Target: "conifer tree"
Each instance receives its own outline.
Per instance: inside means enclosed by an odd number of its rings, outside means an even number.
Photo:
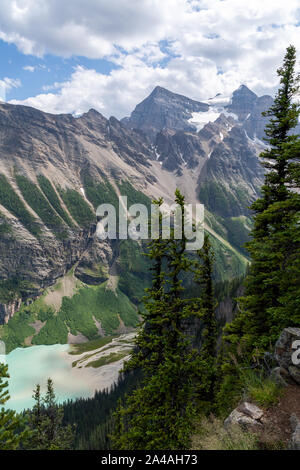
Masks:
[[[0,363],[0,435],[0,450],[15,450],[19,448],[23,441],[27,439],[29,434],[27,429],[24,430],[24,421],[21,417],[17,415],[15,411],[11,410],[5,410],[3,405],[8,401],[10,397],[7,389],[8,385],[7,379],[9,378],[8,370],[8,366],[2,363]]]
[[[261,155],[267,170],[261,196],[252,206],[254,213],[254,228],[251,233],[251,240],[247,245],[252,263],[246,282],[245,296],[240,301],[241,311],[235,320],[225,330],[229,341],[233,344],[240,343],[245,352],[251,356],[269,349],[277,338],[282,328],[300,324],[299,284],[300,274],[299,258],[300,252],[299,216],[300,212],[300,198],[295,189],[299,187],[299,155],[300,145],[299,136],[292,133],[293,129],[297,124],[300,110],[295,100],[299,91],[299,77],[295,72],[296,54],[295,46],[288,46],[282,67],[277,71],[280,78],[280,87],[274,101],[274,105],[264,115],[272,117],[266,127],[266,139],[269,145]]]
[[[193,303],[183,297],[182,275],[190,269],[191,265],[185,252],[186,242],[182,226],[182,236],[180,240],[175,239],[173,230],[170,240],[163,240],[160,233],[159,238],[150,242],[149,257],[154,261],[153,274],[153,283],[145,299],[145,308],[142,313],[143,321],[137,340],[137,347],[127,368],[141,368],[143,376],[141,385],[133,394],[127,398],[124,405],[120,405],[116,417],[116,432],[112,437],[114,448],[121,449],[147,450],[162,449],[187,449],[189,445],[197,388],[200,360],[199,352],[191,346],[191,339],[185,332],[186,320],[201,313],[196,311]],[[182,223],[184,219],[184,198],[177,190],[175,201],[181,209]],[[161,205],[161,200],[156,203]]]
[[[35,404],[32,410],[29,414],[28,419],[29,425],[33,432],[32,436],[27,445],[29,449],[40,450],[67,450],[71,448],[74,440],[74,426],[69,425],[65,426],[63,424],[63,408],[57,405],[52,379],[48,379],[47,384],[47,390],[44,398],[42,399],[40,385],[38,384],[34,391],[33,397],[35,400]]]
[[[201,382],[199,385],[199,396],[207,403],[213,403],[215,390],[216,377],[217,373],[216,368],[217,342],[218,333],[217,328],[217,322],[215,314],[216,304],[214,295],[213,280],[213,270],[214,256],[208,234],[205,234],[203,248],[197,252],[198,256],[197,262],[195,263],[194,276],[195,283],[199,285],[201,292],[199,311],[201,311],[201,320],[203,327],[201,333],[201,346],[200,355],[202,363],[200,376]]]

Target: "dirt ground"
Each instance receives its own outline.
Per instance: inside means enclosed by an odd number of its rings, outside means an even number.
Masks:
[[[262,440],[267,443],[272,441],[280,442],[286,446],[291,437],[293,430],[290,421],[290,415],[295,414],[300,419],[300,386],[290,384],[284,389],[283,394],[278,403],[265,412],[265,424],[262,436]]]

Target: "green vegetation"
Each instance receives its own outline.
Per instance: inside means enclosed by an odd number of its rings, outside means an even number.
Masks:
[[[43,222],[57,237],[57,238],[62,239],[66,237],[66,232],[63,223],[38,187],[24,176],[17,174],[15,176],[18,185],[26,201],[39,216]]]
[[[195,434],[193,436],[191,449],[194,450],[259,450],[259,440],[257,434],[249,432],[247,432],[237,425],[231,426],[230,430],[226,430],[222,420],[211,415],[209,418],[204,417],[198,424]]]
[[[283,390],[281,386],[277,384],[275,380],[268,376],[262,371],[257,371],[250,369],[244,369],[241,374],[241,379],[244,388],[244,392],[248,398],[250,400],[260,406],[267,408],[277,403],[282,395]]]
[[[0,237],[2,237],[9,234],[12,234],[12,229],[10,225],[7,221],[6,217],[0,212]]]
[[[214,279],[217,281],[224,281],[227,279],[233,279],[239,277],[245,273],[247,266],[247,259],[243,256],[237,251],[230,247],[230,245],[227,246],[211,234],[210,239],[215,256],[214,271]]]
[[[35,333],[35,329],[28,324],[34,321],[34,317],[32,313],[29,308],[23,306],[8,322],[7,324],[2,326],[0,330],[0,334],[1,340],[5,341],[6,348],[6,352],[8,353],[17,347],[24,346],[24,340]]]
[[[189,261],[185,250],[187,240],[182,233],[182,240],[175,240],[172,233],[171,240],[165,240],[160,237],[150,242],[147,255],[153,263],[152,272],[152,285],[148,290],[144,300],[144,308],[141,314],[143,318],[132,355],[126,366],[126,371],[141,370],[143,377],[140,385],[119,407],[115,417],[115,428],[113,436],[113,446],[117,449],[151,450],[166,449],[189,449],[191,430],[193,426],[193,404],[199,396],[203,399],[209,398],[215,382],[215,355],[216,337],[214,311],[214,303],[212,297],[212,260],[210,244],[206,237],[204,248],[198,254],[198,262]],[[203,292],[203,298],[193,298],[189,299],[185,298],[181,279],[183,274],[188,272],[195,274],[195,281]],[[198,325],[201,318],[204,324],[204,355],[193,347],[194,338],[186,334],[186,322],[194,328]],[[183,209],[185,198],[176,190],[175,201]],[[163,203],[161,199],[155,202],[159,206]]]
[[[118,186],[120,190],[120,194],[123,196],[127,196],[127,201],[128,207],[135,204],[141,204],[145,205],[148,209],[149,212],[150,210],[151,202],[150,198],[140,191],[136,190],[128,181],[122,181]]]
[[[21,298],[30,292],[32,288],[32,284],[30,282],[21,280],[16,278],[12,278],[7,280],[0,280],[0,303],[7,304],[19,298]]]
[[[223,223],[227,230],[227,240],[235,247],[241,251],[244,255],[248,256],[248,253],[245,247],[245,243],[249,241],[249,233],[251,225],[252,225],[250,219],[243,216],[238,217],[224,218]]]
[[[38,180],[40,187],[50,203],[55,210],[68,226],[73,227],[73,224],[70,218],[66,212],[62,207],[58,196],[50,181],[44,176],[39,174],[38,179]]]
[[[9,321],[7,325],[0,326],[0,338],[6,343],[7,351],[11,351],[17,347],[24,346],[24,342],[27,337],[33,336],[31,343],[37,345],[66,344],[68,331],[75,335],[81,333],[89,339],[96,341],[78,345],[78,348],[84,352],[97,346],[101,348],[101,343],[106,344],[111,341],[112,337],[106,338],[99,338],[99,332],[94,320],[99,321],[106,334],[111,335],[120,327],[120,319],[127,326],[136,327],[138,320],[138,314],[134,306],[125,294],[118,289],[114,292],[106,288],[106,284],[98,286],[83,287],[78,290],[72,298],[64,297],[60,311],[56,315],[53,309],[44,303],[44,297],[40,297],[27,306],[22,305],[20,310]],[[0,300],[7,302],[15,299],[17,294],[24,285],[19,285],[11,281],[1,281],[0,286]],[[37,334],[30,324],[38,320],[46,323]]]
[[[58,188],[59,193],[61,197],[73,218],[80,226],[88,228],[90,224],[96,221],[96,217],[88,204],[80,194],[75,190],[69,188],[65,190]]]
[[[12,234],[12,230],[10,225],[6,222],[4,222],[0,224],[0,237],[2,237],[7,234]]]
[[[45,305],[43,305],[38,309],[37,318],[38,320],[42,322],[46,322],[50,319],[55,315],[54,309]]]
[[[106,389],[102,391],[97,391],[93,398],[82,398],[75,401],[70,400],[63,405],[64,411],[64,424],[76,424],[75,449],[82,450],[96,450],[111,449],[110,440],[109,436],[113,430],[113,420],[112,413],[116,406],[119,399],[124,399],[125,393],[131,393],[138,383],[139,375],[134,373],[120,375],[117,383],[113,384],[110,390]]]
[[[252,222],[250,218],[245,216],[233,217],[222,217],[219,215],[210,213],[206,207],[205,212],[205,223],[218,235],[211,235],[211,242],[215,253],[214,278],[217,282],[239,277],[245,273],[247,265],[247,258],[249,255],[244,246],[249,239],[249,232],[252,226]],[[219,235],[224,239],[224,243],[216,237]]]
[[[64,414],[62,406],[58,406],[56,403],[56,399],[52,380],[48,378],[47,385],[47,390],[45,395],[43,398],[41,395],[40,385],[38,384],[33,392],[33,397],[35,400],[35,404],[32,410],[26,413],[26,417],[32,434],[23,447],[27,450],[67,450],[71,449],[73,445],[75,429],[73,425],[63,425],[63,416]]]
[[[121,291],[125,293],[134,304],[138,304],[144,295],[145,289],[150,286],[151,275],[150,272],[151,262],[143,255],[144,249],[144,245],[129,239],[121,242],[119,246],[119,256],[118,260],[119,270],[119,283],[118,285]]]
[[[281,86],[278,91],[273,105],[265,115],[272,117],[266,128],[266,133],[269,146],[261,155],[265,167],[269,170],[266,174],[261,197],[251,206],[254,213],[254,227],[251,233],[251,241],[246,245],[251,257],[251,266],[246,281],[245,295],[239,302],[240,307],[238,317],[225,329],[227,345],[234,351],[236,344],[241,343],[250,360],[253,355],[259,357],[274,344],[283,328],[293,326],[299,326],[300,322],[299,282],[300,276],[300,244],[299,229],[300,195],[294,189],[299,187],[300,166],[299,161],[300,137],[291,132],[297,124],[300,113],[300,105],[294,102],[294,98],[299,91],[299,78],[295,72],[296,52],[294,47],[290,46],[287,50],[283,66],[278,70]]]
[[[68,354],[75,355],[79,355],[86,352],[93,351],[102,347],[112,342],[113,337],[115,336],[105,336],[107,337],[102,337],[83,343],[77,344],[73,344],[71,350]]]
[[[110,355],[104,356],[94,361],[89,362],[86,366],[86,367],[90,367],[97,368],[116,362],[129,355],[129,351],[126,352],[112,353],[108,354]]]
[[[138,316],[136,310],[129,300],[120,290],[112,291],[106,288],[106,283],[99,286],[84,288],[80,289],[71,299],[64,297],[59,316],[65,323],[69,327],[72,334],[76,334],[80,332],[89,339],[95,339],[98,335],[98,330],[93,319],[93,317],[100,322],[102,327],[107,334],[112,334],[118,327],[121,319],[126,326],[136,326],[138,320]]]
[[[83,179],[83,183],[85,191],[86,196],[93,205],[96,210],[99,205],[107,203],[112,204],[118,210],[118,197],[114,189],[111,184],[107,181],[99,182],[94,182],[90,176],[85,175]]]
[[[213,237],[205,236],[203,248],[191,257],[186,254],[186,239],[175,240],[173,231],[169,240],[159,239],[150,241],[147,256],[151,263],[152,282],[144,298],[144,307],[140,312],[142,320],[130,359],[125,365],[124,375],[136,377],[131,390],[113,388],[111,396],[106,392],[98,394],[91,400],[83,400],[65,405],[65,422],[78,419],[80,430],[76,437],[76,448],[95,448],[125,450],[179,450],[192,449],[244,450],[284,448],[280,433],[271,433],[267,423],[251,434],[236,426],[224,429],[222,419],[241,399],[250,400],[265,408],[276,406],[283,391],[273,380],[267,360],[280,331],[287,326],[299,326],[300,320],[299,280],[300,276],[300,241],[299,230],[300,196],[298,191],[300,180],[300,138],[291,132],[298,122],[300,106],[294,103],[294,95],[299,91],[298,78],[295,73],[296,55],[294,46],[289,46],[282,66],[278,71],[281,82],[274,104],[266,114],[272,118],[267,127],[269,146],[261,155],[268,170],[262,190],[262,197],[251,206],[255,214],[251,240],[247,245],[252,263],[247,272],[244,296],[237,300],[237,314],[231,324],[225,325],[223,339],[219,343],[215,298],[221,299],[236,291],[240,280],[219,284],[213,289],[213,259],[223,263],[227,255],[225,249],[217,251],[221,244]],[[55,319],[75,334],[79,331],[93,338],[95,331],[94,317],[107,332],[113,332],[122,318],[125,324],[135,323],[137,316],[135,308],[121,290],[108,290],[109,283],[99,286],[80,289],[72,299],[65,298],[61,309],[56,316],[45,310],[38,315],[46,319],[50,336],[56,334]],[[43,423],[38,430],[37,436],[43,436],[43,430],[52,425],[51,435],[61,433],[61,416],[54,408],[54,391],[50,380],[45,403],[50,406],[46,421],[39,421],[42,412],[39,387],[35,390],[36,406],[33,413],[34,423]],[[233,211],[227,214],[225,223],[223,217],[210,218],[210,223],[227,230],[233,243],[237,245],[246,234],[249,223]],[[120,246],[120,271],[130,268],[137,278],[145,269],[138,250],[131,243]],[[104,358],[95,359],[93,351],[88,357],[92,359],[89,366],[98,367],[123,357],[127,353],[123,351],[119,353],[111,352]],[[31,318],[33,311],[28,307],[11,320],[17,320],[15,328],[23,321],[26,315]],[[183,208],[184,198],[177,189],[175,194],[176,202]],[[47,439],[45,448],[60,448],[60,444]],[[246,266],[246,259],[236,251],[237,259]],[[222,191],[217,194],[217,207],[222,202]],[[231,217],[236,233],[227,225]],[[0,369],[0,375],[7,377],[7,370]],[[118,409],[110,415],[119,397]],[[7,332],[11,326],[10,322],[2,330]],[[3,388],[0,377],[0,401]],[[164,201],[160,199],[154,203],[160,206]],[[89,352],[91,344],[82,347]],[[271,417],[269,425],[275,427]],[[217,248],[214,257],[213,246]],[[100,341],[92,344],[104,344]]]
[[[17,347],[24,347],[25,343],[24,342],[26,338],[35,335],[35,330],[30,324],[38,320],[44,322],[50,320],[54,315],[54,310],[50,307],[44,304],[43,296],[34,301],[29,305],[22,304],[20,310],[10,319],[6,325],[0,326],[0,337],[6,344],[6,349],[8,353]],[[20,299],[24,295],[28,287],[24,281],[20,282],[14,281],[1,281],[5,283],[4,290],[6,297],[10,291],[7,286],[7,282],[12,283],[13,291],[11,292],[12,298],[6,298],[6,302],[14,300],[15,296]],[[39,345],[44,343],[35,343]],[[54,336],[57,336],[56,331]],[[56,344],[54,342],[49,344]]]
[[[250,203],[248,202],[243,204],[243,200],[245,197],[242,192],[243,197],[242,202],[235,193],[235,189],[227,187],[226,188],[223,184],[216,181],[209,181],[201,184],[199,194],[199,198],[201,202],[206,206],[209,211],[215,213],[220,216],[224,217],[239,216],[241,212],[241,205],[242,203],[245,210]]]
[[[24,426],[24,419],[17,415],[14,411],[10,410],[6,410],[2,407],[10,398],[8,390],[8,384],[7,380],[9,377],[8,370],[8,366],[0,363],[0,435],[0,450],[14,450],[18,449],[21,443],[30,437],[30,434],[27,429],[23,430]]]
[[[19,197],[4,175],[0,175],[0,203],[19,220],[30,233],[36,237],[37,237],[41,234],[41,230],[36,219],[29,213],[24,204]]]
[[[38,334],[35,335],[32,339],[32,344],[39,345],[65,344],[67,343],[68,330],[65,324],[59,316],[53,316],[47,320],[46,324],[41,329]]]

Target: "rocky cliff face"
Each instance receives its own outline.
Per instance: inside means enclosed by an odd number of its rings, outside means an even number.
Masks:
[[[1,304],[0,302],[0,325],[3,324],[7,324],[8,322],[20,308],[22,301],[22,299],[17,299],[7,304]]]

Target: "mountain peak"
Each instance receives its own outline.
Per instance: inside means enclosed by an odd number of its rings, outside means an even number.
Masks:
[[[153,90],[150,95],[151,96],[157,95],[160,94],[172,94],[172,92],[165,88],[158,85],[153,89]]]
[[[150,138],[155,138],[156,134],[163,129],[182,130],[189,131],[195,128],[188,122],[193,113],[207,111],[209,108],[208,104],[196,101],[185,96],[170,91],[160,86],[156,86],[150,94],[142,102],[137,105],[130,118],[121,120],[128,127],[142,129]]]
[[[233,95],[237,95],[242,96],[240,95],[246,96],[250,96],[254,99],[258,98],[257,97],[257,95],[252,91],[244,84],[241,84],[239,88],[233,92]]]

